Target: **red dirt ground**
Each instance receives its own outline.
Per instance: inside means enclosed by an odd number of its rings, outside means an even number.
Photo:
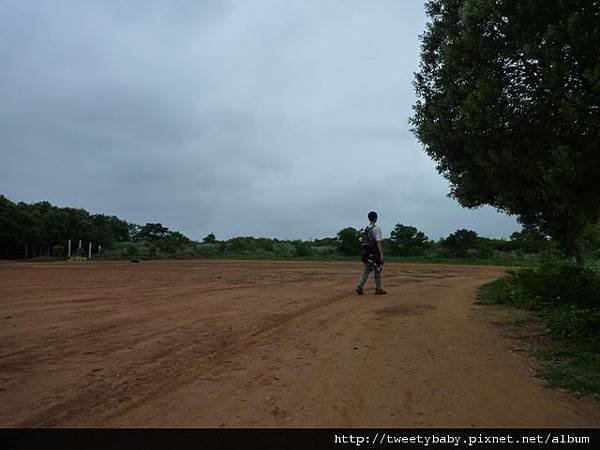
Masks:
[[[515,348],[488,319],[488,308],[474,304],[477,287],[503,273],[502,267],[386,264],[383,277],[388,296],[372,296],[372,279],[366,295],[358,298],[353,290],[359,275],[361,263],[220,261],[54,263],[1,263],[0,270],[0,427],[116,427],[124,426],[326,427],[600,427],[600,403],[546,387],[532,372],[536,362]]]

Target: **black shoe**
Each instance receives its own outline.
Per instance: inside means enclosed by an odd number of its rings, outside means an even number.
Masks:
[[[384,295],[388,293],[385,290],[381,289],[376,289],[375,291],[375,295]]]
[[[361,288],[363,287],[357,286],[355,290],[358,295],[363,295],[364,293],[363,289]]]

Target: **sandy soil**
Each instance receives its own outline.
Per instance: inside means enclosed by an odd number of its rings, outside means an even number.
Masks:
[[[174,261],[133,264],[128,262],[64,263],[0,263],[0,427],[231,426],[437,427],[458,426],[497,427],[600,427],[600,402],[579,398],[545,386],[532,372],[536,362],[520,351],[491,324],[486,308],[473,303],[478,286],[502,273],[501,267],[387,264],[383,274],[388,296],[374,296],[370,279],[366,296],[356,296],[353,290],[359,275],[360,263],[263,262],[242,261]]]

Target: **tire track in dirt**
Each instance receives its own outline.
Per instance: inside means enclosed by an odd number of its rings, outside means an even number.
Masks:
[[[76,266],[77,278],[61,288],[60,280],[68,279],[69,266],[0,265],[0,286],[12,295],[0,301],[0,318],[21,311],[11,327],[0,328],[5,354],[22,352],[20,358],[0,358],[0,378],[9,389],[0,390],[0,424],[6,426],[484,426],[599,426],[599,404],[546,388],[530,372],[532,362],[496,335],[482,316],[486,312],[473,303],[477,286],[503,272],[494,267],[386,264],[384,279],[389,295],[356,297],[353,292],[361,264],[229,261],[173,261],[134,265],[105,263]],[[105,301],[85,302],[88,288]],[[52,309],[32,314],[37,301]],[[45,279],[54,286],[43,297]],[[45,320],[54,326],[35,326]],[[78,327],[93,333],[76,333]],[[31,286],[20,290],[26,279]]]
[[[17,426],[53,426],[72,419],[83,413],[81,405],[93,405],[93,410],[118,406],[120,410],[126,410],[147,399],[173,389],[175,384],[180,385],[186,383],[186,378],[198,376],[198,373],[194,367],[179,367],[178,362],[182,356],[190,357],[197,361],[208,358],[211,364],[218,364],[229,358],[233,354],[248,347],[247,342],[252,342],[269,331],[316,309],[323,308],[348,296],[344,293],[322,302],[307,306],[286,314],[279,314],[269,318],[259,325],[259,329],[246,336],[231,342],[222,336],[228,336],[224,326],[212,330],[204,335],[185,343],[177,342],[166,348],[161,349],[143,358],[144,365],[138,367],[134,364],[131,368],[119,370],[128,376],[118,384],[106,384],[101,381],[95,383],[94,387],[69,400],[52,406]],[[140,371],[140,367],[147,367],[150,363],[154,368],[169,367],[178,374],[169,384],[164,382],[170,378],[158,377],[152,372]],[[133,406],[123,407],[122,403],[129,403],[136,391],[136,384],[143,384],[147,386],[144,397],[135,400]],[[163,334],[171,330],[163,328],[159,331],[152,333],[150,337]],[[216,341],[210,346],[206,348],[200,345],[209,341]],[[103,391],[110,392],[110,396],[103,396],[98,393]],[[48,423],[48,417],[53,417],[56,423]],[[131,378],[140,383],[130,383]],[[119,399],[117,406],[112,399]],[[148,388],[152,383],[156,384],[154,388]],[[192,323],[202,323],[201,319]]]
[[[335,303],[335,309],[328,311],[328,317],[323,317],[324,311],[311,308],[311,312],[318,312],[319,314],[312,318],[310,313],[293,319],[301,319],[304,323],[296,324],[301,333],[294,336],[294,332],[290,332],[290,327],[276,327],[269,330],[270,334],[277,333],[278,330],[283,330],[286,340],[279,336],[279,339],[270,338],[271,343],[268,347],[269,351],[266,355],[258,356],[260,349],[254,349],[253,357],[250,359],[264,359],[272,362],[274,358],[272,351],[284,352],[293,354],[297,351],[298,347],[307,346],[307,342],[320,340],[315,337],[316,329],[321,328],[325,330],[336,322],[343,328],[347,328],[347,321],[355,321],[359,322],[365,320],[360,317],[365,311],[361,309],[355,311],[356,307],[356,297],[352,294],[348,295],[347,290],[345,289],[341,294],[343,298],[348,299],[348,302]],[[216,409],[219,403],[223,403],[223,397],[226,393],[224,392],[220,395],[213,395],[212,400],[205,398],[202,399],[202,407],[207,410]],[[178,398],[192,398],[193,396],[185,392],[198,390],[191,386],[185,386],[179,389],[179,393],[173,395]],[[210,423],[210,417],[192,419],[192,422],[182,422],[187,426],[192,426],[199,423],[208,423],[214,426],[220,425],[220,423]],[[181,416],[178,420],[181,421],[192,415],[195,405],[189,405],[190,412]],[[218,380],[223,378],[218,368],[213,369],[213,380]],[[125,418],[120,421],[111,422],[116,425],[131,423],[132,418]],[[247,426],[251,424],[251,421],[243,422],[234,422],[231,426]],[[159,414],[156,411],[162,411],[169,406],[167,400],[164,405],[155,409],[155,414]],[[240,382],[242,398],[244,392],[248,390],[248,385]],[[276,410],[280,412],[276,416],[284,415],[280,411],[285,411],[292,408],[283,408],[276,406]],[[354,344],[350,345],[347,344],[344,346],[354,353]],[[227,384],[227,396],[231,396],[231,384]],[[343,284],[346,286],[352,286],[352,281],[350,280]],[[324,374],[331,369],[317,369]],[[256,378],[256,376],[248,375],[245,379],[251,379]],[[178,409],[185,409],[182,404],[178,404]],[[158,415],[157,418],[160,421],[166,419]],[[289,422],[283,422],[279,425],[289,425]],[[239,406],[239,405],[232,409],[232,414]],[[312,354],[319,353],[314,348]],[[240,364],[249,368],[250,364]],[[320,376],[322,382],[327,377]],[[368,302],[363,302],[365,306],[369,307]],[[354,358],[357,354],[351,354],[350,357]],[[300,405],[300,408],[306,408],[306,405]],[[267,421],[269,426],[274,424]],[[142,416],[147,417],[147,412]],[[348,392],[357,391],[353,389]],[[266,394],[265,398],[270,396]],[[348,409],[347,405],[344,410]],[[351,319],[348,315],[352,315]]]

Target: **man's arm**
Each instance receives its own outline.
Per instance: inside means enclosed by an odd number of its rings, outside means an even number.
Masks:
[[[378,240],[377,241],[377,246],[379,251],[380,257],[380,258],[383,262],[384,257],[382,243],[382,241]]]

